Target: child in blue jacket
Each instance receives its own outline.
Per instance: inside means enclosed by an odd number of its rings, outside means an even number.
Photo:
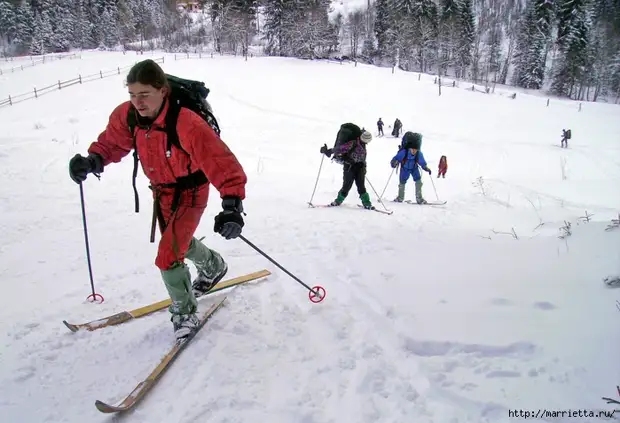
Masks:
[[[401,148],[391,161],[392,168],[396,168],[399,164],[401,165],[400,174],[398,196],[394,201],[403,203],[405,195],[405,186],[410,176],[412,176],[415,183],[415,188],[416,202],[419,204],[428,204],[422,195],[422,184],[419,166],[431,176],[431,171],[428,167],[423,154],[420,150],[422,139],[422,135],[418,133],[413,133],[408,131],[403,135]]]

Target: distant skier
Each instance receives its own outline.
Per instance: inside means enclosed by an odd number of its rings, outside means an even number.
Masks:
[[[391,135],[398,138],[400,136],[400,132],[402,128],[402,122],[397,118],[396,118],[392,132]]]
[[[343,184],[336,199],[329,206],[340,206],[344,201],[348,195],[350,190],[355,182],[363,207],[367,209],[375,209],[366,190],[365,183],[367,163],[366,162],[367,155],[366,146],[372,139],[372,135],[358,126],[352,123],[346,123],[341,126],[337,136],[336,144],[334,148],[328,149],[326,144],[320,148],[320,152],[328,157],[334,156],[335,161],[343,164]]]
[[[392,168],[396,168],[401,163],[399,183],[398,196],[394,201],[399,202],[404,202],[406,183],[411,175],[415,183],[415,190],[416,202],[419,204],[427,204],[427,201],[423,198],[422,191],[422,185],[421,177],[418,166],[422,167],[430,176],[432,172],[428,167],[423,154],[420,150],[421,146],[422,138],[421,134],[408,131],[403,135],[401,148],[396,155],[392,158],[391,163]]]
[[[562,131],[561,147],[563,148],[567,148],[568,146],[568,140],[571,139],[572,134],[570,129],[565,130],[564,128]]]
[[[380,117],[378,121],[377,120],[378,136],[384,136],[383,128],[384,124],[384,123]]]
[[[447,157],[443,154],[440,159],[437,178],[443,177],[445,180],[445,176],[448,168],[447,160]]]

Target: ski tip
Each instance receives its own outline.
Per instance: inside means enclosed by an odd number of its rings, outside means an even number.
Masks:
[[[123,411],[123,409],[109,405],[99,400],[95,400],[95,405],[98,410],[103,413],[112,413],[120,411]]]
[[[63,324],[72,332],[76,332],[79,330],[78,326],[67,322],[66,320],[63,320]]]

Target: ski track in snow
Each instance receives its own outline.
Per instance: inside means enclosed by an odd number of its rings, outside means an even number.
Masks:
[[[614,395],[620,379],[620,345],[615,338],[620,290],[605,287],[602,278],[620,271],[620,230],[604,231],[619,210],[620,150],[614,143],[619,129],[616,106],[587,103],[578,115],[569,107],[543,108],[533,96],[522,95],[516,100],[446,88],[438,98],[430,75],[415,75],[362,65],[342,65],[277,58],[173,60],[167,55],[165,71],[206,81],[225,139],[249,173],[245,235],[308,284],[325,286],[328,297],[320,304],[309,303],[306,290],[240,241],[228,241],[212,236],[212,219],[219,209],[216,190],[197,234],[228,259],[231,277],[266,268],[273,273],[267,279],[231,290],[227,301],[140,404],[126,415],[106,416],[95,410],[94,401],[114,402],[123,398],[149,374],[173,341],[172,326],[167,311],[95,332],[70,333],[61,321],[84,322],[167,298],[153,263],[157,245],[148,243],[151,207],[146,179],[138,176],[142,212],[134,214],[130,157],[85,183],[89,237],[96,287],[107,299],[102,305],[90,304],[78,188],[67,177],[67,162],[76,152],[82,153],[105,125],[112,108],[126,98],[121,75],[50,94],[0,111],[8,124],[0,138],[0,168],[5,181],[0,198],[2,242],[0,256],[6,292],[1,301],[3,345],[0,355],[0,414],[10,422],[194,422],[233,423],[267,421],[274,423],[495,423],[512,422],[507,410],[614,409],[599,398]],[[431,207],[392,203],[398,184],[388,165],[400,140],[386,135],[369,144],[368,179],[380,194],[387,185],[385,206],[395,214],[388,216],[355,208],[359,200],[354,186],[344,208],[308,208],[321,159],[317,151],[324,142],[331,146],[340,123],[352,121],[373,130],[380,115],[388,128],[400,116],[405,129],[424,133],[423,148],[435,179],[424,178],[424,197],[449,200],[446,206]],[[0,93],[27,90],[55,79],[132,64],[136,56],[87,51],[79,61],[56,61],[40,66],[44,76],[31,70],[0,77]],[[325,159],[313,203],[326,204],[338,194],[342,168]],[[575,134],[567,151],[552,147],[568,120]],[[440,155],[448,155],[448,178],[435,178]],[[563,241],[556,238],[565,220],[572,222],[572,235]],[[391,92],[409,92],[417,101],[394,101]],[[576,418],[547,418],[549,422],[573,423]],[[83,112],[64,109],[73,103],[86,105]],[[590,224],[579,221],[586,211],[594,215]],[[409,181],[406,199],[413,199],[413,182]]]

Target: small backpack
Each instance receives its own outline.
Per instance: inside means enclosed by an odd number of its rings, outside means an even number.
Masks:
[[[568,129],[566,132],[566,137],[567,139],[571,139],[572,136],[571,129]]]
[[[166,155],[170,157],[172,145],[184,152],[180,144],[176,127],[179,113],[181,108],[186,108],[198,114],[219,136],[221,132],[217,121],[209,104],[206,99],[210,91],[203,82],[185,79],[166,74],[167,80],[170,87],[169,100],[169,106],[165,120],[165,129],[167,137],[167,144]],[[139,160],[135,136],[135,129],[138,123],[135,109],[131,106],[128,111],[127,122],[133,138],[134,162],[132,181],[135,199],[135,212],[139,213],[139,200],[135,182],[136,180]],[[191,185],[196,185],[208,182],[202,170],[181,179],[174,186],[180,189],[191,188]],[[177,192],[175,197],[181,194]],[[177,208],[173,203],[173,209]]]

